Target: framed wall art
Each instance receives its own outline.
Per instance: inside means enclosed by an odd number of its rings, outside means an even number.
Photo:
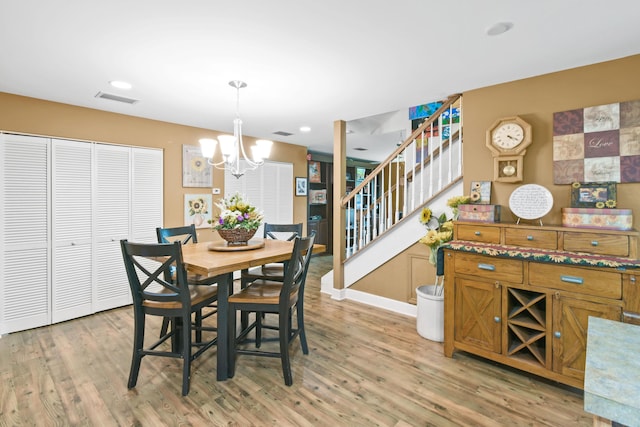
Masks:
[[[320,162],[316,161],[309,161],[308,166],[309,183],[321,183],[321,177]]]
[[[296,188],[295,195],[298,196],[306,196],[307,194],[307,187],[308,189],[307,182],[307,178],[303,177],[296,177]]]
[[[491,192],[491,181],[472,181],[470,191],[470,204],[490,204]]]
[[[183,187],[212,187],[213,183],[213,173],[212,166],[208,163],[207,159],[203,157],[200,146],[183,145],[183,159],[182,169]]]
[[[571,208],[616,208],[616,183],[576,183],[578,182],[572,184],[571,195]]]
[[[212,200],[212,194],[184,194],[184,224],[188,226],[189,225],[194,224],[196,228],[205,228],[210,227],[210,221],[212,218],[211,212]]]

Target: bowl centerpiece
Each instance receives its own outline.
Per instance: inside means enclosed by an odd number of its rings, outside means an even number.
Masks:
[[[254,235],[258,228],[262,224],[263,217],[262,213],[258,211],[256,207],[247,202],[238,192],[236,194],[226,199],[221,199],[216,205],[220,210],[220,214],[217,220],[212,222],[212,228],[226,241],[228,245],[247,245],[247,243]]]

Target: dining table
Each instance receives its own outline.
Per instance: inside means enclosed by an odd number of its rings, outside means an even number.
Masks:
[[[205,277],[220,276],[218,283],[217,322],[217,381],[228,380],[230,361],[230,340],[233,339],[228,328],[228,297],[233,290],[233,273],[239,271],[266,264],[286,261],[291,258],[294,242],[274,239],[252,239],[245,245],[228,245],[223,242],[201,242],[182,246],[183,261],[188,272],[200,275]],[[327,249],[324,245],[314,244],[312,254],[321,253]]]

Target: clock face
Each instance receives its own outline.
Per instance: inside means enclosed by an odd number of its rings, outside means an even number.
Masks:
[[[506,150],[513,149],[523,142],[524,138],[524,130],[518,123],[507,123],[500,126],[493,132],[492,139],[493,144],[497,147]]]

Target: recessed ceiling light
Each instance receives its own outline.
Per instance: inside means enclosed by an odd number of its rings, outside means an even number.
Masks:
[[[308,126],[303,126],[298,129],[302,132],[310,132],[311,130],[312,129]]]
[[[125,89],[127,90],[132,88],[132,86],[130,83],[122,81],[115,80],[109,82],[111,86],[115,87],[119,89]]]
[[[512,29],[513,27],[513,23],[509,22],[499,22],[501,23],[497,23],[490,27],[487,31],[487,35],[492,36],[494,36],[502,34]]]

